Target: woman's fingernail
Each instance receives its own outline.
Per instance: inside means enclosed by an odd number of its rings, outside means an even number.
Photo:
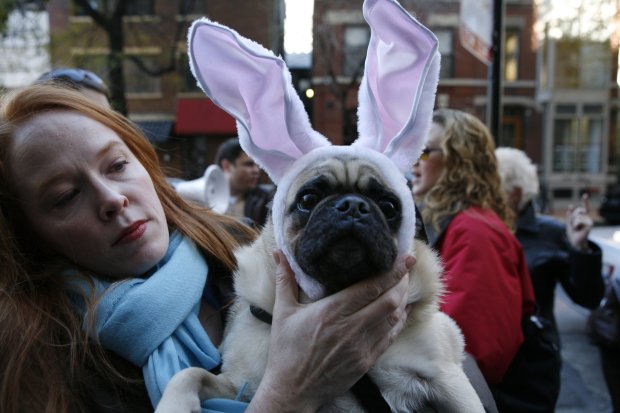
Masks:
[[[405,264],[408,271],[409,270],[415,265],[416,261],[415,257],[411,256],[407,256],[405,260]]]
[[[281,258],[278,252],[275,252],[273,255],[275,263],[277,264],[275,265],[279,265],[281,261]]]

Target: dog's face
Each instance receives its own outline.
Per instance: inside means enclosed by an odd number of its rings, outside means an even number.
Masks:
[[[335,157],[313,164],[298,175],[286,196],[286,209],[284,221],[286,242],[302,270],[325,287],[327,295],[333,293],[360,280],[385,272],[391,268],[397,255],[396,235],[402,221],[401,201],[397,195],[388,185],[377,168],[367,160]]]

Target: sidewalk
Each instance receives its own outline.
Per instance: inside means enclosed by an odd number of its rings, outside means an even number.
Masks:
[[[597,347],[590,344],[585,331],[586,321],[589,311],[572,303],[561,288],[557,288],[556,293],[555,311],[562,342],[562,355],[563,359],[562,378],[562,386],[559,401],[556,408],[556,413],[612,413],[606,386],[601,372],[600,359]]]

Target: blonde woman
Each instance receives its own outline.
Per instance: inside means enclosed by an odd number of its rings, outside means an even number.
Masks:
[[[442,309],[454,319],[462,330],[466,341],[466,351],[472,355],[492,389],[502,382],[523,341],[522,319],[534,312],[534,294],[522,249],[510,229],[513,225],[513,214],[506,201],[497,169],[493,140],[486,126],[471,114],[456,110],[442,109],[435,112],[425,149],[420,159],[413,167],[412,191],[422,209],[422,214],[430,243],[437,248],[444,263],[446,290]],[[500,411],[504,411],[501,401],[496,399]]]

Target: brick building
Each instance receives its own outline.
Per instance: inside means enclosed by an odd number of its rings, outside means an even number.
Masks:
[[[205,16],[234,28],[242,34],[279,53],[282,49],[283,33],[283,0],[248,2],[239,0],[127,0],[122,20],[123,44],[123,62],[126,105],[128,117],[144,129],[160,156],[161,162],[171,176],[189,179],[200,176],[212,161],[218,145],[226,138],[237,133],[234,120],[218,108],[199,90],[189,69],[186,38],[189,25],[196,19]],[[50,0],[47,5],[50,21],[52,67],[73,66],[90,69],[109,81],[107,58],[110,49],[108,36],[83,9],[70,0]],[[150,70],[159,70],[174,65],[173,69],[161,75],[151,76],[137,66],[131,57],[137,57]],[[119,3],[99,0],[89,2],[105,16],[107,5]]]
[[[533,0],[506,0],[504,23],[505,29],[503,71],[503,115],[498,145],[523,148],[538,165],[549,208],[563,208],[569,203],[575,203],[582,192],[590,192],[595,207],[608,186],[616,181],[616,151],[617,85],[615,81],[618,54],[617,45],[612,45],[609,38],[596,40],[554,39],[547,33],[535,30],[545,19]],[[312,83],[316,93],[312,108],[315,128],[337,143],[347,143],[356,136],[355,123],[357,100],[357,76],[361,76],[361,68],[369,36],[369,29],[362,16],[362,0],[315,0],[313,67]],[[441,73],[436,102],[436,107],[448,107],[465,110],[486,121],[488,100],[488,67],[463,47],[459,40],[459,1],[401,0],[402,4],[437,35],[442,56]]]
[[[592,195],[595,207],[608,186],[617,182],[617,134],[618,86],[616,80],[618,49],[611,36],[557,36],[549,10],[554,0],[543,2],[547,9],[537,8],[535,0],[505,0],[502,118],[498,144],[524,149],[538,165],[549,208],[562,209],[586,191]],[[185,37],[191,21],[204,15],[232,27],[277,53],[282,55],[284,0],[253,2],[237,0],[128,0],[123,24],[125,36],[124,55],[140,56],[148,66],[162,67],[172,59],[178,64],[176,70],[159,77],[148,76],[127,58],[124,62],[128,115],[148,132],[171,176],[189,179],[197,177],[212,160],[217,147],[223,139],[236,133],[233,120],[217,108],[198,90],[188,68]],[[292,70],[315,128],[337,144],[350,142],[356,135],[357,90],[369,33],[361,11],[363,0],[315,0],[312,67]],[[401,0],[401,4],[415,15],[438,36],[442,63],[436,106],[463,109],[486,121],[488,104],[488,68],[461,45],[458,35],[460,2],[456,0]],[[49,0],[48,6],[52,44],[52,65],[57,66],[81,66],[92,69],[106,77],[105,56],[108,50],[105,34],[69,0]],[[315,91],[314,99],[306,98],[303,93],[308,87]],[[609,0],[596,0],[589,7],[602,4]],[[107,1],[99,0],[89,3],[103,5]]]

